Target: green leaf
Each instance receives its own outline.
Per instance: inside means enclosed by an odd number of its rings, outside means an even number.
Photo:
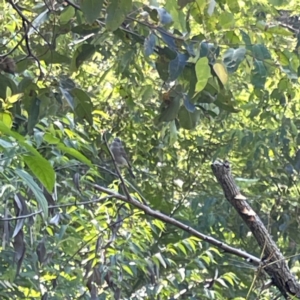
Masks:
[[[186,106],[182,106],[179,111],[178,116],[178,117],[180,124],[181,127],[188,130],[195,129],[200,119],[200,111],[198,110],[193,111],[195,112],[190,112],[184,107]]]
[[[76,149],[72,148],[66,146],[61,143],[59,143],[58,145],[57,143],[57,148],[66,153],[72,156],[82,162],[91,167],[93,166],[92,162],[86,157],[78,151]]]
[[[73,96],[74,96],[77,101],[76,102],[75,112],[78,117],[82,120],[84,119],[87,120],[90,125],[94,124],[93,123],[93,117],[92,115],[93,105],[91,100],[87,93],[86,94],[83,90],[76,88],[75,87],[72,91]]]
[[[5,99],[6,99],[8,95],[7,96],[6,90],[7,92],[7,88],[9,88],[11,92],[11,95],[18,93],[18,89],[16,84],[13,80],[2,74],[0,74],[0,98]]]
[[[169,59],[164,56],[158,56],[158,57],[155,63],[156,69],[158,73],[160,78],[164,81],[167,81],[169,77],[169,70],[168,72],[169,66]]]
[[[159,18],[159,20],[162,25],[169,24],[173,22],[172,16],[167,12],[165,8],[158,7],[152,6],[149,7],[153,10],[155,10],[157,11],[157,15]]]
[[[167,102],[163,103],[161,109],[162,109],[161,113],[159,117],[159,122],[166,122],[171,121],[175,119],[178,113],[179,107],[180,109],[181,98],[182,97],[178,96],[174,98],[169,99],[171,100],[169,101],[165,101]]]
[[[224,11],[218,16],[219,23],[223,29],[229,28],[235,25],[235,19],[232,13],[225,11]]]
[[[247,50],[252,50],[252,43],[250,38],[248,34],[242,30],[240,30],[241,34],[242,34],[242,38],[245,44]]]
[[[123,263],[122,267],[124,271],[125,270],[129,275],[134,276],[134,275],[131,269],[128,265],[124,265]]]
[[[49,161],[44,158],[40,156],[23,156],[25,162],[32,172],[48,191],[50,193],[52,192],[54,187],[55,181],[55,173]]]
[[[112,31],[114,31],[119,28],[120,25],[122,24],[126,17],[127,13],[129,13],[131,9],[132,5],[132,1],[130,0],[112,0],[109,5],[107,9],[106,22],[106,26],[107,30]]]
[[[153,257],[153,258],[157,258],[158,260],[165,269],[167,266],[166,267],[166,263],[161,253],[159,252],[160,253],[156,253]]]
[[[59,88],[61,92],[64,97],[64,98],[72,109],[74,110],[75,108],[74,100],[72,96],[69,92],[69,91],[61,87]]]
[[[34,155],[42,157],[38,151],[33,147],[26,142],[25,138],[18,133],[13,131],[7,127],[4,123],[0,121],[0,132],[1,132],[7,135],[16,139],[19,143],[21,145]]]
[[[76,72],[82,64],[93,56],[96,50],[95,46],[90,44],[82,44],[84,45],[80,45],[75,51],[72,57],[71,66],[71,70],[72,72]]]
[[[227,93],[223,92],[225,93],[219,93],[215,102],[213,103],[224,110],[232,113],[236,113],[240,111],[240,109],[235,108],[233,99],[234,100],[233,96],[231,92]]]
[[[44,141],[45,141],[49,144],[58,144],[60,141],[60,139],[49,133],[45,133],[43,137]]]
[[[182,243],[180,241],[176,246],[182,251],[184,255],[187,255],[187,253],[186,249]]]
[[[91,58],[94,54],[96,50],[94,46],[89,44],[85,44],[81,46],[79,51],[77,51],[76,64],[76,68],[78,69],[82,64],[82,63]]]
[[[27,33],[28,37],[39,29],[39,28],[43,23],[47,21],[50,15],[50,11],[47,9],[44,11],[33,20],[32,25]]]
[[[154,33],[152,31],[146,39],[145,38],[144,44],[144,48],[145,54],[146,56],[150,56],[154,51],[156,44],[156,38]]]
[[[227,72],[224,67],[223,64],[222,64],[218,62],[213,65],[213,68],[218,77],[224,86],[226,84],[228,80],[228,76]]]
[[[223,57],[223,61],[226,67],[228,72],[231,73],[235,72],[238,68],[239,64],[244,60],[246,54],[246,50],[245,48],[241,48],[235,49],[229,48],[225,53]]]
[[[12,115],[8,112],[0,112],[0,121],[2,121],[8,128],[12,128],[11,127],[13,123]]]
[[[48,217],[48,204],[46,199],[41,189],[33,179],[32,176],[25,171],[20,169],[16,169],[15,172],[28,186],[34,194],[38,203],[40,206],[44,214],[44,218],[47,219]]]
[[[252,49],[253,57],[259,60],[271,59],[271,56],[269,51],[266,47],[265,45],[261,44],[256,44],[252,46]]]
[[[6,98],[7,102],[12,103],[14,103],[18,101],[22,98],[23,94],[15,94],[9,97]]]
[[[96,19],[100,17],[101,11],[103,4],[104,0],[81,0],[80,2],[80,6],[85,18],[88,24],[89,23],[93,23]]]
[[[188,59],[188,56],[184,54],[180,54],[179,52],[174,60],[171,60],[169,64],[169,79],[170,81],[174,81],[180,75],[184,68]]]
[[[252,70],[251,77],[251,83],[257,88],[264,88],[264,87],[266,80],[267,72],[263,62],[255,60],[253,64],[254,64],[254,69]]]
[[[61,24],[65,24],[69,22],[71,18],[72,19],[75,15],[75,8],[71,6],[67,6],[61,13],[59,19]]]
[[[206,57],[201,57],[197,62],[195,67],[197,79],[196,90],[196,92],[199,92],[203,90],[206,85],[208,81],[209,77],[211,77],[211,71],[208,62],[208,58]]]
[[[193,0],[177,0],[177,3],[180,8],[180,9],[184,8],[187,4],[193,2]]]

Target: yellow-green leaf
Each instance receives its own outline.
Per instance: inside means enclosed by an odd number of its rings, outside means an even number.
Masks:
[[[206,85],[208,80],[211,76],[210,66],[209,66],[207,57],[201,57],[197,62],[195,66],[196,75],[197,77],[196,92],[199,92],[203,90]]]
[[[228,79],[228,75],[226,70],[222,63],[218,62],[213,65],[213,68],[218,77],[223,84],[224,86],[227,83]]]
[[[47,160],[41,156],[24,156],[24,160],[26,164],[32,172],[48,191],[50,193],[52,192],[54,187],[55,181],[55,173],[49,161]]]

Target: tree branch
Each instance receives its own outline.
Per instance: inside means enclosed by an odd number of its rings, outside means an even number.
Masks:
[[[103,192],[107,194],[115,197],[115,198],[128,203],[138,208],[143,211],[148,215],[160,220],[164,222],[175,226],[189,233],[194,236],[199,238],[221,249],[226,252],[246,259],[256,266],[260,265],[261,261],[260,259],[244,251],[237,249],[209,236],[205,235],[185,224],[181,222],[158,211],[153,210],[149,206],[145,205],[134,198],[132,196],[128,197],[122,195],[104,187],[95,184],[93,185],[96,190]]]
[[[241,194],[237,186],[236,185],[232,176],[229,162],[216,161],[211,165],[214,175],[215,175],[223,190],[226,198],[239,214],[247,225],[258,243],[265,259],[264,269],[272,279],[274,284],[285,298],[292,295],[295,297],[300,298],[300,285],[296,280],[294,276],[290,271],[285,261],[284,257],[275,243],[257,214],[252,209],[246,200],[247,198]]]

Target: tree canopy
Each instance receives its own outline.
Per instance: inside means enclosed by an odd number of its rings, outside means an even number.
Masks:
[[[300,2],[281,0],[195,0],[135,1],[129,0],[72,0],[58,1],[9,0],[0,2],[0,23],[2,30],[0,41],[0,117],[1,185],[0,224],[2,239],[0,258],[0,299],[275,299],[300,296],[300,291],[282,290],[267,270],[276,260],[271,250],[259,242],[253,228],[243,218],[215,172],[217,159],[229,160],[221,166],[232,169],[232,175],[240,190],[232,197],[245,205],[250,222],[257,216],[285,259],[288,269],[298,283],[300,268],[298,253],[300,249],[299,226],[300,118],[299,84],[300,68]],[[136,179],[131,178],[127,169],[119,168],[109,146],[115,136],[121,139],[132,164]]]

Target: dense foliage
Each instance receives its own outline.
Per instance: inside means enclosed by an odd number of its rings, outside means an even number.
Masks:
[[[158,211],[220,241],[259,257],[264,256],[248,229],[226,200],[209,166],[215,158],[229,159],[238,184],[262,219],[287,260],[292,272],[299,277],[299,174],[300,168],[299,121],[300,22],[295,14],[300,8],[299,1],[176,0],[137,2],[127,0],[9,1],[0,2],[0,23],[2,30],[0,41],[0,94],[1,202],[0,206],[2,242],[0,257],[0,299],[273,299],[281,293],[273,286],[265,288],[266,275],[247,261],[228,253],[161,219],[152,216],[123,200],[130,196]],[[107,145],[115,135],[123,140],[134,167],[135,181],[124,170],[118,175]]]

